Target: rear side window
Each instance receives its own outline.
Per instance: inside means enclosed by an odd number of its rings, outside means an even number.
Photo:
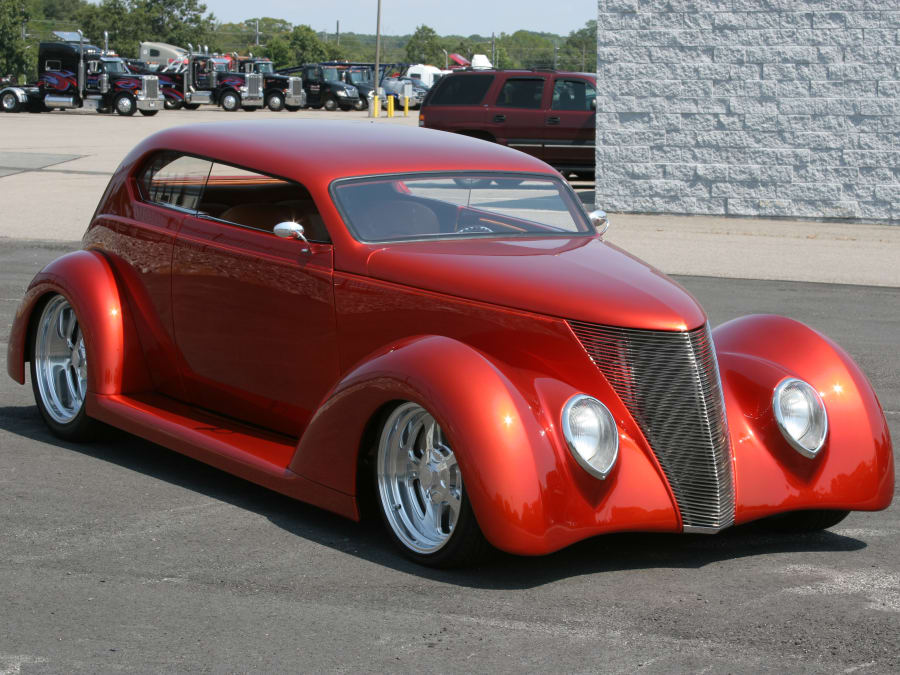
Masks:
[[[209,174],[212,162],[202,159],[170,152],[157,154],[137,179],[141,194],[145,201],[190,211],[197,211],[203,188]]]
[[[284,222],[296,222],[303,225],[306,237],[311,241],[329,242],[330,238],[310,193],[299,183],[220,163],[213,163],[200,206],[200,213],[236,225],[271,233],[277,224]]]
[[[479,74],[477,75],[463,75],[452,77],[447,77],[442,80],[439,87],[434,93],[429,102],[432,105],[475,105],[481,103],[495,76],[488,74]]]
[[[160,55],[160,50],[151,48],[149,51],[149,55],[152,57],[159,57]]]
[[[541,105],[544,81],[543,79],[514,79],[510,78],[504,85],[495,104],[500,107],[506,107],[532,109],[539,109]]]
[[[552,110],[571,111],[593,111],[592,103],[596,96],[596,91],[590,83],[579,79],[560,79],[555,81],[552,105]]]

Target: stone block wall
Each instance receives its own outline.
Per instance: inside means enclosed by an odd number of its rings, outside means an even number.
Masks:
[[[853,219],[900,224],[900,0],[598,0],[597,204],[608,211]]]

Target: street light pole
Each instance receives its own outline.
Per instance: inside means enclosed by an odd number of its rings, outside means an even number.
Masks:
[[[374,82],[376,97],[378,94],[378,90],[380,83],[380,32],[381,10],[381,0],[378,0],[377,5],[376,41],[375,67]]]

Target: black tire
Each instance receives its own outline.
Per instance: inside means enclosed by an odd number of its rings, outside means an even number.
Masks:
[[[289,112],[295,112],[300,110],[302,106],[297,106],[289,105],[285,104],[285,110]]]
[[[242,106],[242,110],[246,112],[254,112],[260,108],[257,106]]]
[[[285,109],[285,98],[282,92],[273,92],[266,97],[266,106],[270,111],[277,112],[281,111]]]
[[[335,98],[331,96],[327,96],[323,101],[323,107],[328,111],[334,111],[338,108],[338,104]]]
[[[594,182],[596,178],[594,171],[579,171],[574,173],[577,180]]]
[[[193,111],[199,109],[201,104],[191,103],[184,103],[183,106],[184,109]]]
[[[9,92],[5,92],[0,100],[0,108],[2,108],[3,112],[14,113],[19,112],[22,108],[22,104],[14,92],[10,91]]]
[[[185,102],[174,98],[166,97],[165,99],[164,106],[166,110],[176,110],[182,108]]]
[[[382,496],[378,469],[380,458],[380,448],[387,443],[386,437],[390,436],[396,414],[406,406],[416,405],[406,401],[386,413],[379,421],[375,444],[368,455],[368,460],[371,464],[371,477],[374,484],[374,498],[384,526],[390,538],[403,554],[411,560],[424,566],[439,568],[465,567],[477,564],[489,558],[496,551],[485,538],[477,522],[464,486],[460,482],[460,508],[457,521],[445,543],[433,553],[420,553],[409,547],[396,533],[386,511],[387,507]]]
[[[114,100],[113,107],[115,109],[116,113],[122,116],[133,116],[137,109],[136,101],[130,93],[123,92],[116,96]]]
[[[141,114],[146,117],[150,117],[155,115],[160,111],[156,110],[140,110]]]
[[[223,93],[220,99],[220,104],[223,109],[228,112],[235,112],[241,108],[241,98],[239,93],[230,89]]]
[[[67,301],[63,295],[54,294],[49,296],[34,311],[29,347],[31,380],[33,392],[38,409],[44,421],[53,434],[66,441],[79,442],[91,440],[101,426],[99,422],[87,416],[86,411],[86,405],[82,404],[79,411],[70,421],[63,423],[57,421],[49,411],[43,395],[40,389],[37,370],[38,366],[36,355],[41,323],[44,317],[45,312],[53,301],[59,298]]]
[[[805,510],[791,512],[774,516],[765,520],[764,524],[772,530],[797,533],[819,531],[830,528],[838,524],[846,518],[850,512],[846,510]]]
[[[360,97],[354,105],[354,110],[361,111],[367,109],[368,106],[366,98]]]

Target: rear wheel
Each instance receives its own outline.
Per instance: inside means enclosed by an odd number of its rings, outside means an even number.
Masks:
[[[183,101],[173,98],[167,96],[165,99],[164,106],[166,110],[177,110],[183,106]]]
[[[147,117],[156,115],[159,111],[157,110],[140,110],[140,112],[143,116],[147,116]]]
[[[266,105],[268,109],[275,112],[283,110],[285,107],[285,102],[284,95],[279,92],[273,92],[266,97]]]
[[[2,97],[0,97],[0,108],[5,112],[13,113],[17,112],[21,109],[22,105],[14,91],[9,91],[4,93]]]
[[[74,441],[88,439],[98,424],[86,415],[85,407],[88,379],[88,365],[85,339],[75,311],[64,296],[55,293],[45,304],[35,327],[32,345],[31,376],[35,399],[42,416],[53,433],[63,439]]]
[[[765,524],[772,529],[785,532],[810,532],[828,529],[842,522],[850,513],[846,510],[805,510],[776,515],[766,520]]]
[[[123,92],[116,97],[114,101],[114,107],[117,113],[118,114],[124,116],[133,116],[136,110],[136,104],[135,100],[131,94]]]
[[[200,104],[190,103],[184,103],[183,106],[186,110],[196,110],[200,108]]]
[[[433,416],[417,403],[404,402],[391,412],[384,423],[375,453],[375,482],[381,514],[389,535],[406,556],[423,565],[438,567],[451,567],[471,564],[484,558],[492,549],[480,530],[463,485],[462,476],[452,448]]]

